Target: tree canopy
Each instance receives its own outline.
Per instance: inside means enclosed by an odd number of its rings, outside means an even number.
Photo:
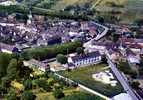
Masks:
[[[82,46],[82,43],[78,41],[74,41],[76,42],[63,43],[65,44],[57,45],[43,47],[33,48],[25,50],[22,54],[22,57],[26,59],[27,60],[31,58],[33,58],[39,60],[43,60],[53,58],[57,56],[59,54],[63,54],[72,53],[76,51],[76,47],[77,48]]]
[[[8,79],[15,79],[17,74],[17,60],[16,59],[12,59],[9,64],[7,70],[7,75],[6,76],[10,78]]]
[[[7,67],[10,61],[11,57],[11,55],[6,53],[0,53],[0,78],[6,75],[6,73]]]
[[[83,54],[84,52],[84,48],[82,47],[78,47],[76,50],[77,54]]]
[[[59,54],[58,54],[56,58],[58,62],[62,64],[66,64],[67,62],[67,57],[65,55]]]

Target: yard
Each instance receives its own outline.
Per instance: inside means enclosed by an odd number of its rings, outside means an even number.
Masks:
[[[68,71],[58,72],[62,75],[71,79],[84,85],[92,89],[109,97],[111,97],[120,93],[124,91],[123,90],[120,84],[116,85],[118,86],[113,87],[109,85],[101,83],[101,82],[96,81],[92,78],[92,74],[94,74],[98,72],[104,71],[105,70],[110,68],[106,67],[107,66],[103,64],[99,64],[97,65],[89,66],[77,69],[74,70],[69,72]]]

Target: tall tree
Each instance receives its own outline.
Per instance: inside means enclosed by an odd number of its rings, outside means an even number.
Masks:
[[[11,79],[15,79],[17,74],[17,60],[16,59],[12,59],[9,64],[7,70],[7,77],[9,77]]]
[[[0,78],[6,75],[6,70],[11,58],[11,55],[9,54],[4,53],[0,53]]]

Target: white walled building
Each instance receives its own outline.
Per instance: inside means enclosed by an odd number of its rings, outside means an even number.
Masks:
[[[68,67],[72,69],[80,66],[83,66],[91,64],[99,63],[101,60],[101,56],[99,52],[97,51],[95,52],[93,52],[81,55],[76,55],[68,58]]]

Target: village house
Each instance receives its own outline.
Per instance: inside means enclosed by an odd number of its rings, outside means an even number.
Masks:
[[[127,61],[131,64],[140,64],[140,56],[137,55],[129,49],[126,50]]]
[[[14,45],[10,45],[2,43],[0,43],[0,52],[3,52],[7,53],[12,54],[13,51],[16,47]]]
[[[109,54],[110,59],[114,62],[120,61],[122,59],[122,55],[119,50],[115,49],[109,49],[108,51],[110,55]]]
[[[122,38],[121,37],[120,42],[123,46],[124,44],[124,48],[130,48],[134,53],[138,54],[142,53],[143,49],[142,45],[142,41],[140,39],[126,38]]]
[[[45,72],[45,71],[50,69],[50,67],[46,64],[34,59],[32,59],[28,61],[24,61],[24,65],[27,66],[32,67],[30,68],[35,68],[40,69],[40,70]]]

